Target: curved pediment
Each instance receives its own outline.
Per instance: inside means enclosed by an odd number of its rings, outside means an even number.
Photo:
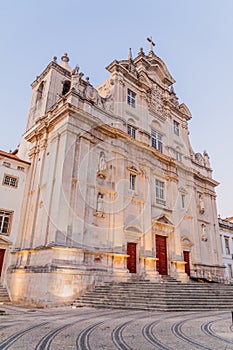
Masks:
[[[183,236],[181,239],[181,244],[184,246],[189,247],[191,248],[194,244],[191,239],[187,236]]]
[[[125,227],[124,230],[124,231],[128,231],[136,233],[140,233],[141,235],[142,231],[141,228],[137,225],[129,225]]]
[[[170,86],[175,83],[175,79],[173,78],[169,72],[167,67],[165,64],[158,56],[154,55],[150,58],[150,65],[148,69],[148,74],[153,80],[158,81],[158,80],[162,83],[168,85],[166,86]]]
[[[179,109],[180,111],[184,116],[186,120],[190,120],[192,117],[191,113],[189,109],[186,104],[182,103],[181,105],[180,103]]]

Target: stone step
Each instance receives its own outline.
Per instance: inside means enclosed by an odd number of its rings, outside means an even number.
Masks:
[[[120,299],[102,299],[92,298],[86,299],[82,298],[81,300],[75,302],[91,302],[96,303],[94,302],[103,303],[108,303],[106,302],[115,303],[127,303],[131,302],[135,304],[160,304],[174,304],[179,305],[177,304],[188,305],[192,304],[199,305],[203,304],[205,305],[209,304],[210,305],[227,305],[232,304],[233,306],[233,300],[210,300],[208,303],[204,300],[199,300],[199,302],[196,301],[196,299],[184,300],[171,300],[173,299],[167,300],[168,299],[158,300],[155,299],[151,300],[137,300],[135,303],[135,300],[130,299],[126,300]]]
[[[10,299],[6,288],[5,289],[1,283],[0,284],[0,303],[10,303]]]
[[[95,295],[91,295],[89,296],[83,296],[82,300],[125,300],[132,300],[140,302],[142,299],[148,302],[151,301],[162,301],[164,300],[178,302],[177,298],[165,296],[145,298],[144,297],[124,296],[126,297],[117,298],[113,296],[104,296],[100,297]],[[211,302],[221,302],[221,300],[218,296],[208,297],[201,298],[201,299],[196,296],[192,297],[187,297],[185,298],[180,298],[181,302],[189,301],[202,302],[206,303],[206,302],[210,303]],[[233,298],[231,297],[225,297],[224,299],[223,297],[224,302],[228,302],[228,301],[233,303]]]
[[[224,285],[220,284],[216,286],[217,285],[199,284],[193,284],[195,285],[182,283],[176,284],[173,282],[169,283],[165,283],[143,284],[132,284],[134,283],[123,285],[124,284],[116,285],[104,285],[96,287],[98,289],[110,288],[119,289],[130,289],[134,288],[137,289],[141,288],[154,289],[163,287],[176,288],[185,288],[194,290],[199,289],[221,289],[232,290],[233,286],[231,285]]]
[[[165,283],[152,283],[147,281],[111,283],[96,287],[94,290],[87,293],[73,304],[79,306],[84,306],[102,307],[143,310],[184,311],[190,311],[194,310],[198,311],[207,310],[229,310],[233,309],[233,286],[213,283],[209,284],[187,283],[183,284],[176,281],[170,281],[168,277]]]
[[[78,307],[83,306],[95,307],[104,308],[120,308],[124,309],[147,310],[155,310],[160,311],[164,310],[164,311],[168,310],[175,311],[192,311],[215,310],[231,310],[233,306],[233,304],[229,305],[222,304],[212,305],[199,305],[195,304],[193,305],[185,304],[187,305],[179,304],[175,305],[163,304],[145,304],[123,303],[121,302],[107,303],[92,301],[94,302],[90,302],[86,303],[85,302],[79,303],[74,303],[73,305]]]
[[[204,296],[202,297],[221,296],[226,296],[233,297],[233,292],[229,293],[225,291],[217,291],[219,290],[207,292],[202,291],[198,293],[191,293],[187,291],[166,291],[162,290],[164,291],[155,291],[151,292],[143,291],[143,292],[143,296],[147,297],[160,296],[173,296],[175,297],[180,296],[184,297],[186,296],[190,296],[190,294],[196,295],[197,297]],[[104,295],[108,295],[123,296],[127,295],[128,297],[129,293],[131,296],[137,296],[141,297],[142,293],[142,292],[138,291],[131,291],[133,292],[124,291],[120,292],[116,291],[95,291],[95,295],[100,297]],[[85,294],[90,296],[91,292],[90,292],[89,292]]]

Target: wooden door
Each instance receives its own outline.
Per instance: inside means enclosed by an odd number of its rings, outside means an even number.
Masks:
[[[186,272],[189,277],[190,275],[190,252],[188,251],[183,251],[183,253],[184,261],[186,262],[185,267],[185,274]]]
[[[127,255],[129,255],[129,257],[127,259],[127,269],[128,269],[130,273],[136,273],[136,243],[127,243]]]
[[[156,267],[159,274],[163,275],[167,275],[167,247],[166,238],[167,237],[163,236],[156,235],[156,258],[160,259],[156,261]]]
[[[5,249],[0,249],[0,277],[1,275],[3,264],[4,259]]]

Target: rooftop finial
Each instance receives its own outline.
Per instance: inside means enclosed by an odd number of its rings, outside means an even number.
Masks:
[[[53,59],[54,62],[57,62],[57,56],[54,56]]]
[[[155,44],[152,39],[152,36],[148,37],[147,39],[150,43],[150,54],[152,52],[153,54],[153,46],[155,46]]]
[[[144,55],[144,54],[142,46],[139,50],[139,54],[138,52],[139,55]]]
[[[63,53],[65,54],[61,57],[61,59],[63,62],[67,62],[68,63],[69,62],[69,58],[67,53]]]
[[[130,47],[129,50],[128,60],[132,60],[132,49]]]

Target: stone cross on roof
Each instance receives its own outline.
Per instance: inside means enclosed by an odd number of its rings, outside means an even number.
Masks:
[[[150,43],[150,52],[153,52],[153,46],[155,46],[155,44],[152,39],[152,36],[148,37],[147,39]]]

